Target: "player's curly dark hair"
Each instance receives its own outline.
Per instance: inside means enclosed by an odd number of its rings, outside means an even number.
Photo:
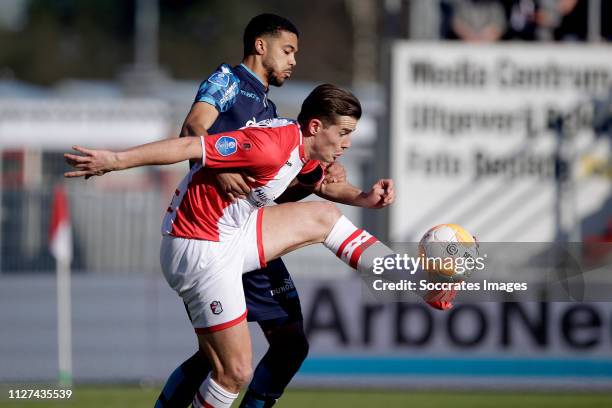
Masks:
[[[323,84],[316,87],[304,100],[298,117],[298,122],[304,129],[310,120],[315,118],[320,120],[327,126],[334,124],[338,116],[348,116],[358,120],[362,114],[362,110],[361,105],[357,97],[348,91],[331,84]]]
[[[268,34],[277,35],[281,31],[287,31],[293,33],[299,38],[299,33],[296,27],[292,22],[285,18],[274,14],[267,13],[256,16],[252,18],[245,28],[243,36],[244,57],[255,53],[254,44],[256,38]]]

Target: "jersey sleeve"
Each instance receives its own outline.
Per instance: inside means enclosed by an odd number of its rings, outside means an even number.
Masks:
[[[232,168],[244,169],[254,177],[261,181],[274,177],[285,163],[293,148],[299,145],[300,135],[297,126],[291,125],[275,128],[263,128],[251,127],[238,130],[200,137],[203,151],[202,166],[215,169]]]
[[[203,151],[202,166],[209,168],[251,168],[259,166],[265,162],[266,154],[275,149],[270,140],[263,143],[259,140],[255,142],[242,131],[233,131],[213,135],[201,136]],[[265,150],[261,147],[267,143]]]
[[[205,102],[211,104],[220,112],[225,112],[230,109],[235,102],[236,98],[240,91],[239,88],[240,81],[232,71],[228,64],[222,64],[209,77],[209,78],[201,83],[194,102]]]

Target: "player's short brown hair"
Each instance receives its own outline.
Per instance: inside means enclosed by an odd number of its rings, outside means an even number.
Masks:
[[[302,104],[301,110],[297,118],[300,125],[304,128],[311,119],[319,119],[327,126],[334,124],[339,116],[348,116],[358,120],[362,114],[361,105],[357,97],[348,91],[331,84],[324,84],[316,87],[307,97]]]

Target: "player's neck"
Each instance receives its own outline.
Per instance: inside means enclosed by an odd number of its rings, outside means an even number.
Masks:
[[[268,79],[266,73],[265,69],[261,63],[260,59],[253,55],[249,55],[243,59],[242,63],[256,75],[263,84],[267,87],[269,87]]]
[[[313,159],[314,147],[314,136],[307,136],[305,133],[303,137],[304,155],[304,159],[309,160]]]

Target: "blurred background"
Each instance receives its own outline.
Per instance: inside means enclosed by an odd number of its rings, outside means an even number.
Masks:
[[[415,242],[432,225],[458,222],[485,242],[612,242],[611,146],[612,92],[612,3],[605,0],[316,0],[305,1],[171,0],[1,0],[0,9],[0,383],[52,383],[58,380],[58,314],[56,262],[48,246],[55,186],[67,191],[72,235],[70,376],[76,383],[162,383],[175,366],[194,351],[196,342],[181,303],[160,276],[158,257],[161,218],[186,165],[138,169],[94,179],[65,181],[63,155],[74,144],[115,149],[177,136],[200,83],[221,63],[239,64],[242,56],[242,31],[249,20],[258,13],[273,12],[291,19],[300,31],[298,63],[291,80],[269,92],[283,117],[296,117],[302,100],[318,83],[331,82],[354,90],[365,108],[351,149],[343,159],[352,183],[365,188],[380,177],[394,177],[399,200],[390,210],[366,211],[345,207],[343,212],[388,242]],[[298,286],[311,345],[310,356],[292,385],[318,387],[479,388],[611,390],[612,386],[612,306],[608,303],[488,303],[459,305],[449,313],[436,313],[419,304],[379,303],[362,291],[361,282],[322,248],[305,248],[285,258]],[[252,329],[257,357],[266,347],[257,327]],[[602,255],[601,271],[612,272],[609,247]]]

